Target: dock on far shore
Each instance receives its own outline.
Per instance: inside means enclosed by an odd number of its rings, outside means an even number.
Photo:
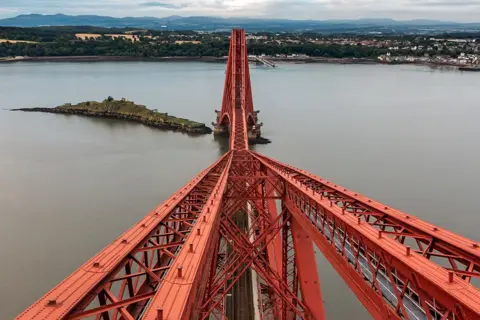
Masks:
[[[255,62],[258,64],[264,65],[267,66],[274,68],[277,66],[273,63],[274,62],[268,60],[264,57],[263,56],[249,55],[248,57],[249,61],[254,62]]]

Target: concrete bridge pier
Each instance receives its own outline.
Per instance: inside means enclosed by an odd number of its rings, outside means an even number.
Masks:
[[[213,130],[214,135],[225,136],[229,137],[229,133],[230,129],[229,125],[219,125],[216,123],[212,122]]]
[[[217,117],[216,122],[212,122],[213,130],[214,135],[225,136],[229,136],[230,127],[228,123],[226,124],[219,124],[220,122],[220,115],[221,111],[217,110],[215,110],[215,112],[217,115]]]
[[[247,129],[247,135],[249,140],[256,140],[261,137],[261,131],[260,126],[255,126],[255,125]]]

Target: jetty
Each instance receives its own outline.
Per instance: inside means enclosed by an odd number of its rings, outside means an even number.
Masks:
[[[261,65],[269,66],[270,67],[274,68],[277,66],[271,61],[266,59],[266,58],[259,56],[250,55],[249,57],[249,61],[251,61]]]

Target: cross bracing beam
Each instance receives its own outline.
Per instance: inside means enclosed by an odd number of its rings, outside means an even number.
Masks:
[[[230,173],[223,201],[220,233],[223,241],[230,247],[222,257],[223,264],[212,271],[211,285],[205,294],[203,312],[203,318],[216,313],[222,319],[227,299],[235,285],[249,268],[259,277],[257,283],[258,297],[261,301],[258,312],[261,319],[292,319],[296,317],[303,319],[324,319],[323,302],[315,298],[321,297],[318,276],[306,274],[313,269],[316,274],[316,265],[311,239],[292,239],[296,235],[301,236],[301,231],[290,232],[291,216],[285,208],[278,213],[273,198],[284,199],[284,182],[276,175],[266,175],[264,166],[247,151],[233,151],[234,156],[230,169]],[[300,256],[300,260],[295,258],[294,242],[300,242],[307,247],[310,243],[312,250]],[[238,214],[248,216],[248,227],[237,225]],[[299,274],[303,276],[304,285],[299,285]],[[306,294],[311,295],[311,300],[304,304]],[[297,268],[299,262],[303,263]]]

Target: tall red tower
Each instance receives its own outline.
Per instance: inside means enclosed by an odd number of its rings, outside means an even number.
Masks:
[[[262,124],[258,122],[258,116],[259,111],[255,111],[253,107],[253,101],[248,59],[246,42],[245,31],[241,29],[234,29],[231,34],[230,46],[226,72],[224,91],[221,111],[216,110],[217,116],[217,122],[213,123],[214,127],[214,134],[225,135],[229,135],[231,126],[235,123],[233,117],[236,110],[244,109],[245,113],[244,115],[246,123],[247,137],[253,142],[260,137]]]
[[[325,314],[314,250],[315,244],[375,319],[469,320],[480,319],[480,291],[471,280],[480,277],[480,244],[378,202],[305,171],[248,150],[250,132],[254,132],[257,119],[253,110],[244,31],[235,29],[232,33],[222,109],[218,114],[217,131],[228,130],[230,137],[230,151],[200,173],[158,207],[19,315],[17,319],[262,319],[325,319]]]

